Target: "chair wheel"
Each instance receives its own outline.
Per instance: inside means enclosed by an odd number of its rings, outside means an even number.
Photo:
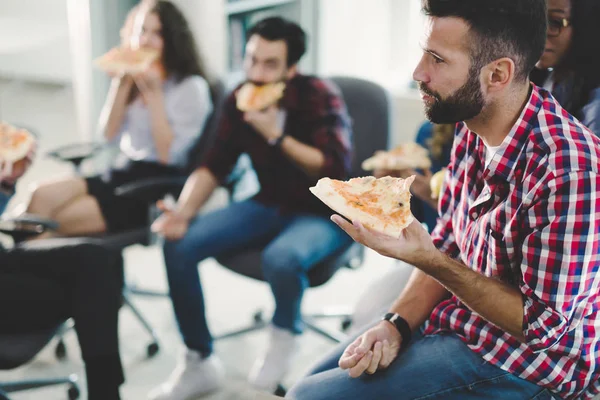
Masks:
[[[341,323],[341,327],[342,331],[347,331],[350,327],[352,324],[352,320],[350,317],[346,317]]]
[[[75,400],[79,399],[80,395],[80,391],[79,391],[78,387],[74,386],[70,386],[68,390],[68,396],[69,400]]]
[[[285,397],[287,391],[280,383],[277,388],[273,394],[276,396],[281,397]]]
[[[262,311],[258,311],[254,314],[253,318],[255,323],[259,323],[263,322],[263,313]]]
[[[155,342],[153,342],[147,346],[147,354],[148,358],[150,358],[157,354],[160,348],[159,349],[159,344]]]
[[[63,340],[61,339],[60,339],[57,344],[55,350],[55,355],[57,359],[63,361],[66,357],[66,352],[67,354],[66,346]]]

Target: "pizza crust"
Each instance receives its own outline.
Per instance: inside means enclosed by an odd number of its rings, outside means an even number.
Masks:
[[[404,228],[415,220],[410,211],[410,186],[414,180],[414,176],[405,179],[388,177],[377,179],[373,177],[355,178],[345,182],[338,181],[327,178],[320,179],[316,186],[310,188],[311,192],[325,204],[351,221],[359,221],[363,226],[391,236],[398,237]],[[379,215],[372,214],[359,207],[367,207],[378,211]],[[356,206],[348,197],[357,199]],[[377,203],[371,202],[370,199],[378,199]],[[391,215],[402,214],[397,217]]]
[[[125,47],[117,47],[112,49],[94,61],[94,65],[103,70],[109,73],[118,74],[136,74],[141,73],[147,70],[153,62],[159,58],[159,52],[153,49],[147,49],[143,48],[135,50]]]

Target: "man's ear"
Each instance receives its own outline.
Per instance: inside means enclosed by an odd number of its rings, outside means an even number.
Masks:
[[[299,65],[295,64],[293,65],[287,69],[286,77],[288,80],[291,79],[297,75],[298,71],[298,66]]]
[[[487,89],[488,92],[496,92],[501,91],[511,84],[514,78],[516,67],[515,63],[512,59],[505,57],[494,61],[484,67],[483,84]]]

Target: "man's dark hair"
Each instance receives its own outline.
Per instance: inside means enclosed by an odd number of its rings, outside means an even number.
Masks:
[[[471,55],[472,62],[479,69],[496,59],[510,57],[516,64],[515,79],[519,81],[525,80],[541,56],[545,47],[547,18],[546,0],[422,0],[423,11],[426,15],[434,17],[456,17],[464,20],[469,26],[472,34]]]
[[[265,39],[271,41],[283,40],[286,44],[287,48],[287,66],[290,67],[297,64],[306,51],[306,35],[302,28],[297,24],[279,17],[270,17],[257,22],[247,33],[247,39],[256,34]]]

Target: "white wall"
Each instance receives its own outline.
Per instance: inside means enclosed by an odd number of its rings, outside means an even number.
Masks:
[[[211,72],[217,76],[224,76],[228,65],[226,61],[227,53],[226,22],[225,11],[225,0],[173,0],[182,10],[186,16],[193,32],[202,56]]]
[[[18,79],[66,84],[71,82],[71,66],[67,20],[67,0],[0,0],[0,76]]]
[[[318,72],[323,75],[343,75],[356,76],[375,81],[390,90],[395,103],[395,135],[391,143],[395,144],[414,139],[418,127],[424,119],[422,104],[417,92],[408,88],[412,78],[412,72],[418,61],[421,52],[419,44],[422,22],[419,0],[320,0],[319,19],[319,55]]]

